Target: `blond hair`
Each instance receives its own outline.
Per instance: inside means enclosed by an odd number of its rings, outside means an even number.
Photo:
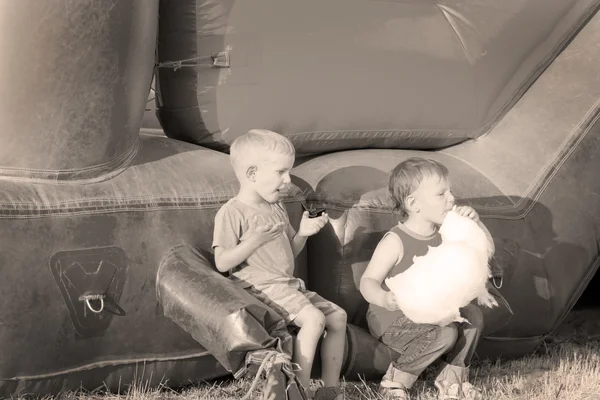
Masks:
[[[235,139],[230,147],[230,160],[236,174],[244,173],[251,165],[259,163],[268,156],[268,153],[275,153],[292,156],[295,156],[295,149],[291,141],[281,134],[265,129],[252,129],[243,135]]]
[[[412,157],[398,164],[389,174],[388,189],[394,205],[394,210],[399,210],[402,217],[406,217],[407,213],[405,207],[406,198],[414,192],[425,178],[432,177],[438,177],[441,179],[447,179],[449,172],[446,166],[434,160],[416,157]]]

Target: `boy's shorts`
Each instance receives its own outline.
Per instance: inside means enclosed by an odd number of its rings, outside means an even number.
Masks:
[[[313,305],[321,311],[326,316],[336,312],[343,312],[344,310],[334,303],[325,299],[316,293],[305,289],[303,284],[299,280],[296,288],[293,282],[287,283],[265,283],[260,285],[256,284],[245,289],[255,297],[271,308],[284,318],[287,324],[294,324],[293,321],[302,310],[308,306]]]

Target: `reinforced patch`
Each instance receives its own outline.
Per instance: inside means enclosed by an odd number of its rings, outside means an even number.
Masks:
[[[50,257],[50,269],[59,288],[76,333],[82,337],[89,337],[102,336],[109,327],[114,315],[125,315],[124,310],[118,305],[127,276],[128,263],[125,253],[120,247],[112,246],[99,248],[72,250],[57,252]]]

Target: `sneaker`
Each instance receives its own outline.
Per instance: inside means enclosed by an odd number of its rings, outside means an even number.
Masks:
[[[441,382],[436,382],[435,386],[439,389],[439,400],[482,400],[482,395],[479,389],[478,389],[469,382],[465,382],[461,384],[457,383],[448,384],[445,380]]]
[[[314,394],[313,400],[343,400],[343,395],[342,391],[340,387],[319,387]]]
[[[459,383],[455,383],[449,384],[446,380],[442,380],[444,381],[434,383],[438,391],[438,400],[460,400],[462,399],[461,395],[462,391],[461,385]]]
[[[379,393],[384,400],[410,400],[410,397],[408,391],[405,387],[389,387],[379,386]]]
[[[465,400],[481,400],[482,396],[481,391],[474,386],[470,383],[465,381],[462,385],[462,392]]]

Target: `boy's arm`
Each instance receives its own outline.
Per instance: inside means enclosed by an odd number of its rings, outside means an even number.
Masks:
[[[328,219],[327,215],[319,217],[313,219],[315,225],[308,229],[312,229],[308,235],[302,235],[298,232],[294,232],[293,227],[291,229],[293,236],[289,235],[292,249],[295,257],[297,257],[305,246],[308,237],[320,231]],[[308,212],[305,212],[306,216],[303,215],[303,218],[308,218]],[[288,221],[288,226],[292,227],[291,226]]]
[[[240,243],[241,231],[241,216],[225,204],[216,214],[213,235],[213,242],[212,246],[215,254],[215,262],[217,269],[221,272],[226,272],[240,264],[250,256],[257,246],[254,240],[248,240]]]
[[[360,291],[364,298],[370,303],[381,307],[385,307],[385,299],[387,292],[381,288],[381,285],[391,269],[402,256],[403,252],[402,242],[392,235],[387,235],[377,246],[364,274],[362,276],[360,282]]]
[[[306,243],[307,237],[299,236],[292,225],[288,217],[287,224],[287,234],[290,241],[290,245],[291,245],[294,257],[297,257],[303,249]],[[287,216],[287,211],[286,214]]]
[[[291,240],[291,246],[293,251],[294,257],[297,257],[303,249],[305,245],[307,240],[307,236],[301,236],[294,232],[294,235]]]
[[[249,257],[262,243],[259,242],[256,237],[250,237],[249,239],[229,248],[222,247],[217,245],[215,248],[215,262],[217,269],[221,272],[226,272],[239,265]]]
[[[287,231],[291,246],[293,251],[294,257],[297,257],[305,246],[308,237],[317,233],[322,229],[329,220],[329,216],[325,213],[318,217],[310,218],[308,211],[304,211],[300,223],[299,233],[295,231],[288,219],[287,222],[288,226]],[[300,230],[304,233],[300,235]]]

